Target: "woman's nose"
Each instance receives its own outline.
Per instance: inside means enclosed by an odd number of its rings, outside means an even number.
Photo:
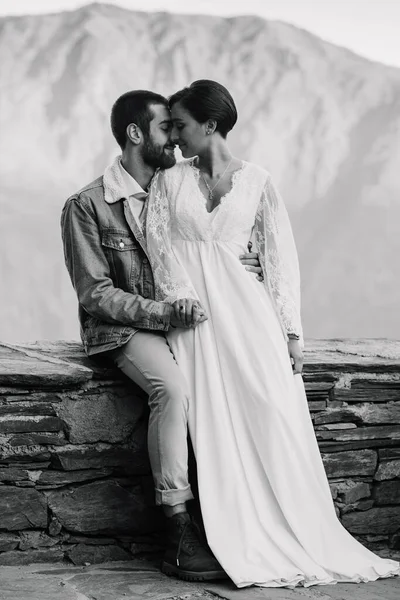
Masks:
[[[176,127],[173,127],[170,134],[170,138],[172,142],[176,144],[178,142],[179,138],[179,133]]]

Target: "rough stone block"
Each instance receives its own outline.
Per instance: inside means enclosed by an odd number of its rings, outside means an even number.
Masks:
[[[391,389],[387,387],[356,388],[352,386],[351,388],[335,388],[334,393],[334,398],[347,403],[358,402],[356,403],[365,402],[388,402],[400,400],[400,389]]]
[[[37,528],[47,528],[47,506],[45,498],[36,490],[29,488],[17,488],[9,486],[2,486],[0,489],[0,529],[11,530],[19,530]]]
[[[114,535],[118,533],[124,534],[145,531],[156,531],[160,526],[161,522],[159,512],[145,507],[142,496],[131,492],[111,481],[105,481],[86,484],[75,489],[54,491],[48,495],[49,506],[54,515],[67,530],[74,533],[97,535]]]
[[[130,551],[132,555],[136,556],[152,554],[159,554],[165,552],[165,545],[160,545],[144,543],[139,543],[135,542],[130,545]]]
[[[354,412],[356,418],[358,418],[362,423],[367,425],[400,423],[400,402],[391,402],[387,404],[374,404],[368,403],[356,404],[350,407],[350,411]],[[399,398],[400,396],[400,389],[399,391]]]
[[[30,390],[24,389],[19,387],[11,386],[5,386],[0,384],[0,396],[7,396],[9,395],[17,397],[25,396],[30,394]],[[20,398],[16,398],[17,401]]]
[[[56,449],[52,457],[52,465],[56,468],[61,468],[68,471],[73,470],[90,469],[119,466],[125,466],[138,474],[143,474],[148,473],[150,469],[147,451],[143,447],[142,451],[136,451],[130,448],[125,448],[120,446],[116,447],[104,445],[97,445],[94,447],[85,447],[67,446],[63,448]]]
[[[15,346],[0,344],[1,361],[0,364],[0,385],[9,387],[12,386],[30,388],[66,388],[73,387],[86,382],[94,376],[91,370],[73,363],[68,363],[52,358],[43,356],[36,352],[23,350],[20,349]]]
[[[334,423],[345,423],[349,422],[354,423],[360,422],[362,420],[349,408],[332,408],[328,407],[324,412],[320,414],[315,416],[314,421],[315,425]]]
[[[24,531],[20,533],[20,538],[19,549],[22,550],[33,549],[37,549],[43,547],[51,547],[57,544],[58,540],[53,537],[50,537],[43,532],[37,531]]]
[[[0,552],[4,552],[8,551],[13,550],[18,546],[20,540],[19,536],[18,536],[14,534],[4,533],[0,533]]]
[[[398,531],[391,536],[389,544],[389,547],[393,549],[397,549],[400,550],[400,531]]]
[[[323,440],[349,441],[383,439],[387,439],[400,440],[400,427],[396,425],[388,425],[384,426],[356,427],[358,428],[347,430],[323,431],[317,431],[317,438]]]
[[[49,535],[54,537],[58,536],[61,532],[62,528],[61,524],[56,517],[52,516],[51,516],[49,525],[48,530]]]
[[[14,482],[19,481],[28,480],[28,474],[26,470],[21,469],[12,467],[6,468],[0,468],[0,481],[7,482]]]
[[[336,483],[335,486],[337,490],[340,501],[346,504],[352,504],[363,498],[370,497],[370,487],[368,483],[360,481],[347,480],[345,481]]]
[[[11,415],[13,416],[4,415],[0,417],[0,432],[8,433],[29,432],[43,432],[58,431],[63,429],[63,422],[58,417],[46,416],[22,415]]]
[[[36,403],[31,400],[17,403],[14,398],[13,401],[9,402],[0,406],[0,416],[16,414],[50,416],[56,416],[55,410],[52,404],[47,402]]]
[[[399,445],[399,440],[381,439],[368,439],[370,440],[354,441],[349,441],[343,442],[327,440],[317,440],[322,452],[336,452],[354,450],[368,449],[392,446],[396,446]]]
[[[383,505],[400,504],[400,480],[393,480],[389,481],[385,481],[381,483],[375,488],[374,493],[374,497],[376,505]]]
[[[341,506],[341,514],[343,515],[350,512],[357,511],[366,511],[370,509],[374,506],[374,500],[371,498],[366,498],[354,503]]]
[[[324,401],[308,401],[308,407],[310,412],[315,412],[324,410],[326,407],[326,401],[322,400]]]
[[[3,463],[24,463],[24,464],[36,462],[41,463],[49,461],[51,457],[50,453],[46,447],[41,445],[29,446],[12,446],[8,444],[6,445],[0,445],[0,461]]]
[[[108,537],[94,537],[65,534],[65,540],[68,544],[95,545],[103,545],[101,546],[110,545],[116,545],[116,539]]]
[[[46,489],[57,488],[76,483],[104,478],[108,476],[112,473],[112,469],[103,468],[105,469],[92,469],[64,472],[66,471],[53,471],[55,470],[42,471],[36,482],[38,489]]]
[[[329,483],[332,497],[333,501],[334,499],[335,501],[338,495],[337,486],[336,488],[336,483]]]
[[[377,471],[375,475],[375,479],[379,481],[393,479],[400,476],[400,459],[394,459],[396,460],[382,461],[379,465]]]
[[[113,561],[127,561],[132,560],[132,555],[118,546],[112,545],[91,545],[79,544],[66,551],[66,554],[71,561],[76,565],[95,564]]]
[[[70,442],[77,443],[107,442],[114,443],[124,441],[133,431],[138,420],[142,416],[144,408],[143,400],[132,396],[126,391],[118,395],[111,390],[109,392],[88,396],[73,398],[65,398],[57,408],[58,415],[64,420],[68,428]]]
[[[22,551],[17,550],[3,553],[0,554],[0,566],[29,565],[35,563],[50,563],[63,561],[64,553],[60,548],[53,547],[55,548],[50,548],[34,550]]]
[[[398,507],[375,507],[363,512],[352,512],[343,516],[342,521],[343,525],[352,533],[361,534],[377,534],[381,535],[395,533],[400,527],[400,506]]]
[[[392,448],[383,448],[378,450],[378,452],[380,460],[386,460],[399,459],[400,461],[400,447],[394,447]]]
[[[313,394],[328,393],[334,386],[334,381],[312,381],[304,380],[305,389],[307,394]]]
[[[337,423],[339,422],[335,423],[329,423],[321,425],[316,425],[315,428],[316,431],[337,431],[353,429],[357,428],[357,424],[348,422],[342,423]]]
[[[323,454],[322,457],[325,469],[328,477],[337,477],[366,476],[374,474],[377,462],[377,454],[375,451],[366,449],[346,452],[338,452]]]
[[[26,446],[51,445],[66,445],[66,441],[65,436],[63,432],[59,432],[55,433],[23,433],[17,434],[11,437],[7,443],[11,446],[19,446],[17,447]]]
[[[397,390],[400,392],[400,379],[398,375],[387,375],[383,374],[383,376],[378,376],[377,378],[364,376],[362,377],[357,376],[352,377],[352,388],[362,388],[367,391],[372,391],[376,389],[389,389],[394,391]]]

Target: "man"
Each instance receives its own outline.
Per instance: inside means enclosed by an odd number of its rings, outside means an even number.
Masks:
[[[154,281],[146,250],[145,233],[143,229],[148,187],[157,168],[167,169],[175,164],[174,145],[170,138],[172,126],[167,99],[152,92],[140,90],[126,93],[115,101],[111,115],[111,129],[123,152],[103,175],[69,198],[64,206],[61,222],[66,265],[78,297],[82,341],[88,356],[106,352],[119,368],[148,394],[150,408],[148,446],[157,504],[162,506],[168,521],[169,537],[163,564],[185,579],[203,580],[224,577],[224,572],[203,541],[186,509],[186,502],[193,498],[188,479],[187,419],[188,395],[185,382],[169,348],[165,335],[170,327],[195,327],[207,318],[199,303],[189,298],[171,305],[154,300]],[[241,257],[242,264],[262,277],[257,255],[249,253]]]

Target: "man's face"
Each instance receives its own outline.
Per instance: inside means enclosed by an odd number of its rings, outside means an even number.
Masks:
[[[170,136],[172,128],[172,122],[169,110],[164,105],[158,104],[153,104],[150,108],[154,116],[150,123],[149,135],[145,135],[144,142],[142,148],[142,157],[145,163],[155,168],[168,169],[175,165],[176,161],[174,150],[175,145],[171,140]]]

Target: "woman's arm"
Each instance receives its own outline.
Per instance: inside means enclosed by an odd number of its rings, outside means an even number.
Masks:
[[[204,309],[202,308],[185,269],[179,263],[172,249],[171,234],[171,211],[170,200],[171,194],[168,190],[166,172],[160,171],[154,177],[147,202],[146,229],[146,243],[154,278],[156,291],[156,299],[172,305],[174,310],[175,318],[180,319],[184,327],[194,326],[207,319]]]
[[[297,252],[287,211],[282,199],[268,174],[256,215],[254,230],[256,244],[260,262],[264,272],[266,285],[274,302],[283,329],[288,340],[297,338],[303,347],[303,336],[300,312],[300,276]]]

